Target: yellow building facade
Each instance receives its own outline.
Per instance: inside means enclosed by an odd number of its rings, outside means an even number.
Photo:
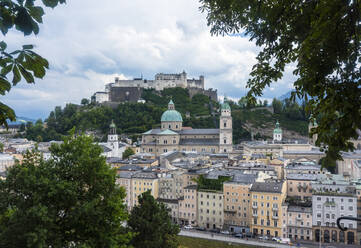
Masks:
[[[286,192],[287,190],[286,183],[282,181],[277,182],[257,182],[253,184],[250,190],[251,194],[251,218],[250,222],[251,230],[255,235],[262,235],[276,237],[282,237],[282,205],[286,197]]]

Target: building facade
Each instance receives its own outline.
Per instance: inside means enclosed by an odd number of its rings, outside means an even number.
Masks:
[[[193,226],[197,225],[197,212],[198,206],[197,195],[198,197],[197,190],[197,186],[195,185],[189,185],[184,187],[183,192],[184,190],[184,195],[179,201],[179,220],[180,224],[188,225],[192,225]]]
[[[179,112],[175,110],[175,106],[172,100],[168,103],[168,110],[163,113],[161,117],[161,129],[152,129],[142,134],[141,152],[145,152],[154,154],[159,157],[161,154],[173,151],[187,151],[201,153],[228,153],[232,151],[232,123],[231,110],[229,104],[226,102],[221,105],[220,129],[184,129],[182,116]]]
[[[251,231],[256,235],[263,235],[277,237],[282,237],[282,215],[283,217],[282,209],[282,205],[286,197],[286,183],[282,181],[280,182],[257,182],[253,184],[250,190],[251,194],[251,204],[252,212]]]
[[[196,193],[198,194],[197,198],[198,204],[197,202],[198,210],[198,218],[197,222],[199,226],[208,230],[217,230],[223,229],[224,220],[223,201],[223,191],[214,191],[200,190]]]
[[[291,206],[287,206],[287,212],[284,213],[284,225],[286,225],[286,230],[284,230],[283,235],[284,238],[288,237],[293,240],[312,240],[313,236],[312,235],[312,207],[307,207],[295,206],[289,205]]]
[[[224,200],[224,225],[230,232],[241,233],[245,233],[250,231],[251,210],[250,205],[251,194],[250,193],[250,189],[252,185],[252,182],[236,182],[232,181],[230,182],[226,182],[223,184]]]

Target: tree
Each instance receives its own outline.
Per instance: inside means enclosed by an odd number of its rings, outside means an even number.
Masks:
[[[257,57],[257,63],[253,68],[247,85],[249,89],[248,96],[254,102],[257,96],[261,96],[264,88],[282,78],[287,65],[291,64],[297,68],[292,72],[297,78],[293,83],[295,88],[292,94],[293,101],[297,95],[307,102],[307,111],[317,118],[319,126],[314,130],[318,133],[317,145],[322,146],[333,160],[340,157],[340,150],[353,150],[353,145],[349,140],[358,138],[357,129],[361,129],[361,81],[360,60],[361,19],[360,15],[361,1],[321,0],[308,1],[300,0],[265,1],[249,0],[200,0],[202,11],[207,12],[208,25],[210,25],[212,34],[220,35],[242,32],[262,48]]]
[[[98,145],[93,144],[92,138],[83,135],[78,137],[68,136],[61,145],[52,145],[50,149],[52,156],[48,161],[44,161],[41,155],[35,151],[26,154],[22,164],[17,164],[8,170],[6,179],[0,181],[0,247],[125,247],[132,235],[121,225],[127,218],[127,212],[124,204],[125,190],[115,184],[116,174],[106,163],[105,158],[101,156],[102,150]]]
[[[89,103],[90,103],[88,99],[84,98],[81,100],[81,105],[86,106],[84,105],[89,105]]]
[[[335,160],[333,160],[328,157],[324,157],[319,160],[319,164],[321,165],[321,168],[325,168],[326,169],[330,172],[332,173],[336,173],[336,168],[337,164]]]
[[[16,85],[20,82],[22,78],[28,83],[34,83],[36,78],[43,78],[49,65],[47,60],[33,51],[34,45],[23,45],[21,49],[13,51],[7,51],[7,45],[5,41],[0,41],[0,94],[3,95],[10,91],[11,87]],[[0,29],[4,37],[8,32],[8,31],[14,28],[25,35],[29,35],[33,33],[36,35],[39,33],[39,26],[42,22],[42,18],[45,13],[43,9],[39,4],[40,1],[34,0],[4,0],[0,2]],[[0,102],[0,125],[4,125],[7,126],[7,118],[15,122],[15,113],[10,107]],[[65,0],[43,0],[41,1],[44,6],[53,8],[60,4],[65,3]]]
[[[19,128],[19,132],[24,132],[25,130],[25,124],[23,123],[22,122]]]
[[[177,239],[177,235],[180,231],[178,226],[172,223],[169,213],[171,211],[162,203],[157,202],[151,194],[150,191],[146,191],[138,197],[139,204],[132,209],[129,219],[128,224],[132,231],[138,234],[133,239],[131,243],[135,248],[141,247],[154,248],[178,248],[179,244]]]
[[[130,156],[135,154],[133,150],[134,149],[132,149],[129,147],[127,147],[125,151],[124,151],[122,155],[123,159],[126,159],[130,157]]]
[[[276,113],[278,114],[282,113],[282,110],[283,106],[281,101],[275,98],[274,98],[272,102],[272,106],[275,114]]]

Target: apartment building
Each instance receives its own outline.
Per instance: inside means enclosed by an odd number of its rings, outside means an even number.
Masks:
[[[137,172],[127,171],[119,171],[118,169],[117,174],[116,183],[122,187],[124,187],[126,194],[125,201],[128,211],[131,210],[133,202],[132,193],[132,176]]]
[[[244,233],[250,231],[251,210],[250,205],[250,201],[251,197],[250,190],[252,183],[254,183],[256,179],[256,175],[244,175],[240,175],[234,176],[232,181],[226,182],[223,184],[224,200],[224,227],[228,229],[229,231],[237,233]]]
[[[181,171],[175,171],[168,173],[161,177],[160,176],[158,184],[159,186],[159,198],[164,199],[178,199],[183,196],[183,172]]]
[[[312,240],[312,207],[306,207],[289,205],[283,215],[284,216],[283,221],[284,228],[283,237],[285,238],[287,237],[293,240]]]
[[[321,242],[338,242],[348,244],[356,244],[356,235],[357,225],[356,221],[346,220],[341,221],[341,225],[348,228],[345,232],[338,229],[336,222],[338,218],[344,216],[357,217],[357,204],[356,189],[346,178],[341,175],[336,175],[330,174],[317,181],[312,184],[313,190],[312,200],[313,212],[312,214],[313,218],[312,223],[314,240],[318,242],[321,238]]]
[[[206,230],[212,230],[223,229],[224,220],[223,201],[224,201],[223,196],[223,192],[221,191],[206,190],[202,189],[197,192],[198,220],[197,218],[198,226],[208,229]]]
[[[251,231],[256,235],[265,235],[269,236],[282,237],[282,205],[286,197],[286,183],[283,181],[279,181],[275,182],[255,182],[252,186],[250,190],[251,194],[251,204],[252,212]]]
[[[291,173],[286,175],[287,183],[287,196],[306,201],[311,201],[312,199],[312,182],[315,182],[319,176],[319,174],[305,174],[295,173]]]
[[[189,185],[183,188],[184,195],[179,201],[179,222],[180,224],[189,225],[197,225],[197,185]]]
[[[138,172],[133,175],[132,178],[132,202],[131,207],[132,207],[138,204],[138,196],[147,191],[150,190],[152,196],[156,199],[158,198],[158,178],[155,172],[145,172],[141,171],[143,172]]]

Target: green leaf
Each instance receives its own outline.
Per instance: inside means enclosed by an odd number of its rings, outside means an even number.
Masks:
[[[0,93],[1,95],[5,95],[6,92],[10,91],[11,87],[11,84],[4,78],[0,77]]]
[[[21,80],[21,76],[18,68],[16,65],[14,65],[13,70],[13,78],[12,82],[14,86]]]
[[[16,118],[14,110],[9,107],[6,105],[0,102],[0,125],[5,125],[3,126],[8,127],[7,121],[6,120],[8,119],[12,121],[15,121]]]
[[[19,65],[19,69],[21,74],[27,82],[28,83],[34,83],[34,78],[32,74],[26,70],[23,66]]]
[[[1,50],[5,50],[7,48],[7,44],[3,41],[1,41],[0,44],[0,48]]]
[[[1,75],[4,76],[5,76],[12,70],[13,64],[10,64],[6,66],[1,69]]]
[[[24,51],[25,50],[33,49],[35,47],[32,45],[24,45],[22,46]]]
[[[38,23],[42,23],[42,17],[45,13],[42,7],[29,7],[29,12],[32,18],[36,20]]]

